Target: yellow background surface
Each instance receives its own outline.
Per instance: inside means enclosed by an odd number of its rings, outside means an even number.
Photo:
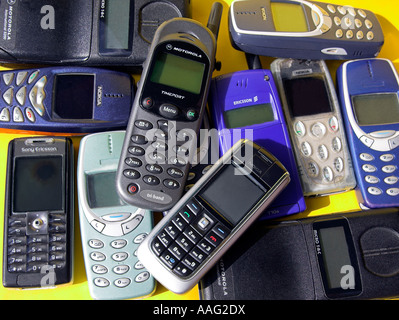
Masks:
[[[75,236],[74,269],[74,280],[73,284],[52,289],[34,290],[20,290],[4,288],[0,283],[0,299],[91,299],[88,288],[82,253],[78,214],[77,200],[75,200]],[[382,26],[385,38],[385,43],[379,57],[391,59],[398,71],[399,41],[399,2],[391,0],[361,0],[339,1],[333,0],[329,2],[335,4],[348,5],[373,11],[377,16]],[[217,60],[222,62],[221,71],[214,71],[214,76],[231,72],[248,69],[244,53],[236,50],[231,46],[229,38],[227,20],[229,6],[233,0],[218,1],[223,4],[223,14],[218,39]],[[325,214],[359,210],[354,191],[351,191],[337,195],[306,199],[307,209],[302,213],[290,216],[289,219],[294,219]],[[5,179],[7,152],[7,148],[9,141],[16,137],[24,136],[20,134],[0,133],[0,208],[4,208]],[[206,25],[213,0],[191,0],[192,18]],[[183,295],[177,295],[166,290],[159,283],[156,290],[151,299],[199,299],[197,287]],[[342,61],[328,61],[327,63],[335,81],[335,71]],[[0,255],[2,258],[3,240],[3,215],[0,215]],[[269,69],[272,58],[261,57],[263,68]],[[75,153],[75,165],[77,157],[80,137],[73,137]],[[31,67],[21,65],[16,68],[21,69]],[[139,79],[140,75],[134,75],[135,81]],[[2,66],[0,71],[7,70]]]

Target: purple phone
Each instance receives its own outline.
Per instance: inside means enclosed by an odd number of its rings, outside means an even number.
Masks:
[[[215,125],[218,130],[221,154],[225,153],[235,142],[242,138],[249,139],[270,151],[285,167],[290,174],[292,180],[286,188],[267,209],[260,218],[263,219],[276,218],[301,212],[305,210],[306,206],[289,136],[277,91],[272,74],[269,70],[259,69],[235,72],[213,78],[210,91],[211,99],[211,111]]]

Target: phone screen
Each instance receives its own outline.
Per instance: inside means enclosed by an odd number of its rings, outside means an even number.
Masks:
[[[152,74],[150,80],[153,82],[166,85],[196,94],[200,94],[203,77],[205,70],[205,64],[200,62],[178,56],[173,54],[161,53],[155,62]]]
[[[13,195],[13,212],[18,213],[22,213],[38,211],[54,211],[63,210],[64,206],[64,202],[63,198],[65,178],[63,173],[62,156],[51,156],[49,157],[17,157],[15,160],[15,165],[13,181],[14,186]]]
[[[261,188],[250,179],[250,175],[242,174],[244,173],[239,174],[237,169],[234,165],[230,164],[224,167],[214,180],[211,181],[201,192],[199,196],[204,199],[207,203],[223,216],[231,223],[235,226],[253,207],[265,193],[265,190]]]
[[[68,74],[56,75],[55,81],[53,107],[53,115],[55,118],[68,120],[69,119],[93,119],[94,97],[94,84],[95,82],[94,75],[86,75],[80,74],[78,75]]]
[[[123,201],[119,198],[116,190],[115,181],[116,171],[111,172],[106,172],[94,174],[87,175],[87,183],[88,203],[91,208],[97,208],[110,207],[121,206],[125,205]]]
[[[288,106],[293,117],[307,116],[324,113],[331,112],[331,106],[329,96],[324,79],[323,77],[300,77],[298,78],[284,80],[284,85],[286,92]]]
[[[388,124],[399,123],[399,102],[398,95],[395,91],[395,93],[373,94],[369,94],[353,96],[352,99],[356,119],[359,125],[381,125]]]

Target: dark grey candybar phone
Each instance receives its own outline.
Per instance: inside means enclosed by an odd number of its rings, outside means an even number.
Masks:
[[[366,299],[393,298],[399,296],[399,262],[398,258],[399,236],[399,210],[394,207],[347,213],[338,213],[288,221],[257,223],[246,233],[201,281],[200,286],[201,298],[208,300],[238,300],[242,299],[263,300],[285,300]]]
[[[70,138],[42,136],[28,138],[20,138],[12,140],[9,145],[7,171],[6,194],[4,216],[3,276],[3,286],[8,287],[18,287],[22,288],[55,286],[72,282],[73,263],[73,223],[74,219],[73,190],[73,148]]]
[[[271,154],[251,141],[241,139],[216,162],[212,167],[181,199],[157,225],[138,248],[138,257],[151,274],[168,289],[177,293],[184,293],[195,285],[241,235],[259,216],[262,212],[288,184],[290,180],[289,174],[280,162]]]
[[[0,62],[24,63],[57,64],[68,65],[75,64],[97,66],[128,66],[140,68],[147,55],[154,34],[158,26],[163,22],[176,17],[185,17],[190,15],[190,9],[189,0],[164,0],[160,1],[142,0],[38,0],[31,1],[20,0],[1,1],[0,8],[2,37],[0,37]]]
[[[222,5],[216,1],[212,8],[208,22],[208,28],[191,19],[177,18],[167,21],[159,27],[154,37],[149,55],[145,62],[143,71],[136,94],[127,129],[116,178],[118,192],[124,201],[137,207],[156,211],[169,210],[178,200],[183,192],[191,159],[193,158],[198,134],[205,109],[211,78],[215,63],[216,39],[222,12]]]

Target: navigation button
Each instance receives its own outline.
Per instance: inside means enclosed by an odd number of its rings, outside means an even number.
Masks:
[[[107,214],[102,216],[101,218],[106,221],[111,222],[119,222],[128,219],[131,215],[131,213],[115,213],[111,214]]]
[[[170,118],[171,119],[176,118],[179,114],[179,108],[171,104],[162,104],[159,109],[160,114],[166,118]]]

